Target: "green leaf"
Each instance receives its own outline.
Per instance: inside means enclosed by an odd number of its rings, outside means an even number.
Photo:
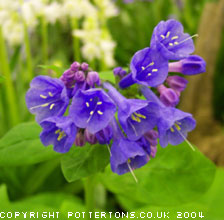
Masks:
[[[120,203],[126,210],[130,212],[135,211],[135,216],[138,217],[140,216],[140,213],[143,213],[142,218],[146,213],[151,212],[152,214],[152,218],[157,217],[157,212],[160,216],[162,211],[162,213],[169,213],[169,218],[172,219],[177,219],[178,212],[183,219],[188,219],[191,220],[197,219],[201,219],[199,216],[199,211],[204,216],[206,220],[223,220],[224,212],[223,208],[224,200],[224,189],[223,185],[224,179],[224,170],[219,168],[218,168],[216,173],[215,178],[211,186],[207,192],[199,199],[187,204],[180,204],[176,206],[146,206],[138,207],[133,206],[133,200],[131,203],[131,207],[129,207],[130,201],[127,197],[123,197],[119,199]],[[158,219],[164,220],[168,218],[164,216]],[[194,217],[196,213],[197,218]],[[187,216],[189,212],[189,217]],[[186,217],[184,218],[184,214]],[[139,204],[134,204],[137,205]]]
[[[36,219],[51,219],[54,217],[48,215],[48,212],[52,212],[49,214],[53,215],[53,211],[56,219],[56,212],[58,212],[58,215],[59,219],[67,219],[68,214],[67,211],[67,204],[70,204],[70,207],[78,207],[78,211],[85,211],[85,209],[80,199],[73,196],[61,193],[43,193],[45,194],[41,194],[30,197],[17,201],[11,202],[7,205],[1,206],[1,211],[5,212],[12,212],[13,214],[12,220],[13,218],[14,220],[15,212],[17,212],[19,216],[15,218],[19,220],[24,220],[24,216],[22,212],[26,213],[27,211],[26,219],[33,219],[34,217],[30,216],[30,212],[33,212]],[[73,211],[71,208],[69,211]],[[44,215],[42,218],[42,214]]]
[[[36,122],[31,122],[29,123],[23,123],[11,129],[0,141],[0,166],[16,166],[30,164],[35,164],[44,161],[52,159],[61,155],[53,151],[52,147],[44,147],[40,141],[39,136],[41,129]]]
[[[110,168],[106,169],[105,173],[101,175],[103,182],[108,189],[114,193],[125,196],[130,199],[132,199],[140,203],[162,206],[163,205],[172,205],[183,204],[194,200],[203,195],[208,189],[213,182],[215,171],[215,167],[211,161],[210,161],[197,150],[193,151],[184,143],[178,146],[169,146],[164,149],[159,147],[156,158],[150,160],[147,165],[135,171],[134,171],[138,180],[138,183],[136,183],[130,173],[120,176],[111,172]]]
[[[6,185],[0,185],[0,199],[1,197],[0,202],[0,207],[4,207],[5,205],[9,204],[9,200],[8,196],[7,189]]]
[[[68,153],[63,156],[61,164],[63,173],[67,181],[70,182],[75,181],[81,178],[86,177],[103,170],[107,165],[109,162],[109,154],[108,150],[106,146],[98,145],[91,145],[87,144],[86,146],[82,147],[73,147]]]

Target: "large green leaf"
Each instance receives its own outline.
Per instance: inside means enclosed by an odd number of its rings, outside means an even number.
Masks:
[[[182,204],[195,200],[207,191],[213,181],[215,172],[215,166],[204,156],[197,150],[193,151],[184,143],[178,146],[169,146],[165,149],[159,148],[156,157],[150,161],[147,165],[135,171],[139,183],[136,183],[130,173],[120,176],[111,172],[110,168],[106,169],[106,172],[102,176],[102,180],[106,187],[115,194],[122,195],[141,203],[149,204],[158,206]]]
[[[34,213],[34,214],[35,218],[40,219],[50,219],[57,218],[56,215],[57,216],[56,212],[58,212],[58,220],[59,219],[67,219],[68,214],[68,210],[69,212],[73,211],[71,207],[77,211],[81,212],[85,210],[84,206],[79,198],[69,195],[61,193],[43,193],[45,194],[41,194],[30,197],[17,201],[6,203],[0,204],[1,211],[3,212],[2,214],[3,218],[6,212],[12,212],[12,218],[13,220],[16,213],[17,215],[16,219],[20,220],[27,219],[33,219],[34,217],[30,216],[30,212]],[[49,211],[52,216],[54,213],[54,217],[48,215]],[[24,218],[24,214],[22,213],[26,213],[26,218]],[[1,194],[1,188],[0,190],[0,196]]]
[[[64,175],[68,182],[71,182],[79,179],[93,174],[103,170],[107,165],[109,161],[109,154],[108,150],[106,146],[98,145],[91,145],[87,144],[86,146],[82,147],[74,147],[70,150],[71,151],[63,156],[61,166],[62,164],[62,170]]]
[[[14,166],[38,163],[44,161],[60,156],[61,155],[53,151],[52,147],[44,147],[41,143],[39,137],[40,131],[41,133],[41,128],[34,121],[29,123],[24,123],[17,126],[10,130],[0,141],[0,166]]]
[[[224,170],[219,168],[218,167],[213,183],[207,192],[200,199],[187,204],[180,204],[176,206],[143,206],[139,209],[137,203],[135,208],[132,203],[130,208],[129,206],[131,201],[127,198],[123,196],[120,200],[121,204],[127,211],[131,212],[135,211],[136,218],[142,217],[146,216],[149,211],[148,216],[153,218],[157,218],[157,216],[161,216],[161,213],[167,213],[170,219],[177,219],[177,216],[181,216],[179,218],[192,220],[196,219],[217,220],[223,220],[224,212],[223,208],[224,200],[224,189],[223,185],[224,179]],[[164,218],[164,214],[158,219],[164,220],[169,218],[165,217]],[[204,218],[200,217],[204,216]]]

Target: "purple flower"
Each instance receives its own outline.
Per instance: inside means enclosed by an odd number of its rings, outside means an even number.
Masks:
[[[79,83],[80,82],[84,82],[85,80],[85,75],[83,71],[78,71],[74,73],[74,80]]]
[[[85,136],[82,131],[79,131],[76,136],[75,139],[74,145],[75,144],[77,146],[81,147],[85,145],[86,141]]]
[[[65,153],[69,151],[73,144],[76,135],[77,129],[75,125],[69,117],[52,117],[42,121],[40,124],[43,129],[42,133],[40,135],[41,142],[46,146],[50,145],[54,145],[54,150],[57,152],[61,153]]]
[[[157,144],[158,141],[157,141],[159,137],[158,132],[154,130],[152,130],[148,131],[148,132],[144,134],[144,138],[150,143],[150,156],[154,158],[156,156],[157,150],[157,146],[158,142]]]
[[[90,66],[86,63],[84,61],[81,65],[81,69],[84,71],[87,71],[89,67]]]
[[[85,139],[88,143],[92,144],[92,145],[97,143],[97,139],[95,135],[95,134],[90,133],[86,128],[84,132]]]
[[[104,144],[109,144],[111,139],[112,139],[113,133],[112,134],[112,129],[110,125],[108,125],[108,126],[96,133],[95,135],[99,143],[103,145]]]
[[[175,62],[169,63],[169,72],[179,72],[184,74],[185,75],[193,75],[202,73],[206,71],[206,63],[203,58],[197,55],[192,55],[184,59],[180,60],[179,62]]]
[[[128,73],[121,67],[117,67],[113,69],[113,71],[114,75],[119,77],[121,79]]]
[[[120,175],[124,174],[125,173],[130,172],[130,169],[135,169],[139,168],[143,166],[148,162],[149,158],[145,151],[142,147],[140,147],[138,143],[124,138],[122,138],[118,141],[114,141],[111,148],[111,155],[112,155],[110,160],[111,166],[112,171]]]
[[[160,95],[160,99],[165,106],[171,107],[175,107],[179,102],[179,96],[172,88],[168,88],[163,85],[161,85],[157,87],[158,92],[159,90]]]
[[[49,77],[50,76],[36,76],[32,81],[30,85],[30,88],[26,94],[26,103],[28,108],[31,113],[36,115],[36,121],[39,122],[46,118],[54,116],[62,116],[64,113],[69,103],[69,99],[67,95],[67,91],[65,86],[61,80]]]
[[[98,73],[94,71],[92,71],[88,72],[88,73],[86,81],[89,86],[93,88],[94,86],[95,88],[95,84],[99,86],[101,83],[99,76],[99,75]]]
[[[112,121],[112,126],[114,137],[114,141],[111,148],[111,155],[110,162],[112,171],[120,175],[126,173],[143,166],[148,162],[149,158],[149,157],[146,152],[137,142],[128,140],[128,139],[124,137],[119,128],[115,119],[113,120]]]
[[[72,63],[70,67],[70,70],[75,72],[79,70],[80,66],[81,66],[79,62],[76,61]]]
[[[149,131],[144,134],[144,136],[149,142],[151,146],[157,146],[157,140],[159,136],[158,137],[158,132],[154,130],[151,130]]]
[[[166,59],[177,60],[181,59],[186,57],[194,51],[194,44],[192,39],[189,34],[184,33],[183,31],[183,27],[181,23],[173,19],[172,19],[165,21],[161,21],[154,29],[151,41],[151,47],[155,47],[160,51],[161,55],[165,57]]]
[[[135,141],[140,145],[138,146],[141,146],[147,154],[148,156],[149,157],[151,153],[151,147],[149,142],[143,135],[139,140]]]
[[[109,90],[108,93],[109,95],[117,105],[118,107],[118,118],[121,125],[128,138],[131,140],[136,140],[140,138],[143,134],[151,129],[156,125],[157,119],[154,114],[155,109],[157,108],[157,104],[144,100],[134,99],[127,99],[123,96],[112,86],[108,83],[104,83],[104,87]]]
[[[196,122],[193,118],[191,114],[183,112],[182,111],[175,108],[165,108],[161,111],[161,115],[157,125],[158,127],[159,136],[160,144],[162,147],[166,147],[169,143],[173,145],[177,145],[181,143],[186,139],[187,135],[187,133],[191,131],[195,128],[196,124]]]
[[[74,76],[74,72],[69,69],[65,71],[60,78],[60,80],[64,83],[67,88],[72,88],[74,86],[75,82]]]
[[[85,91],[79,90],[73,98],[71,106],[69,111],[71,116],[73,119],[77,127],[83,128],[87,128],[90,133],[94,134],[107,126],[114,115],[116,111],[116,107],[115,105],[109,96],[101,89],[90,89]]]
[[[141,84],[147,86],[155,87],[163,83],[167,77],[168,73],[168,60],[162,57],[160,53],[160,52],[154,49],[150,48],[145,48],[135,53],[131,61],[130,67],[131,71],[131,73],[129,74],[120,81],[119,85],[121,88],[125,88],[135,83]]]
[[[174,90],[178,92],[182,92],[185,89],[188,82],[185,78],[181,77],[176,75],[177,76],[171,76],[167,77],[167,80],[166,81],[169,86]]]
[[[148,88],[147,87],[143,87],[142,86],[141,91],[146,98],[150,100],[152,99],[160,106],[155,113],[156,113],[156,117],[158,118],[157,128],[158,128],[160,144],[162,147],[166,147],[169,143],[173,145],[177,145],[181,143],[186,139],[187,135],[188,132],[194,129],[196,125],[196,121],[193,118],[191,114],[187,113],[184,112],[178,109],[171,107],[165,107],[165,105],[159,100],[157,96],[153,96],[154,93]]]

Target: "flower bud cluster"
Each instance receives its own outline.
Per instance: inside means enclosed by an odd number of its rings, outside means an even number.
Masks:
[[[79,62],[76,62],[72,63],[69,69],[65,71],[61,77],[60,78],[64,83],[67,88],[72,88],[74,87],[76,83],[80,83],[84,84],[85,83],[90,87],[92,88],[96,86],[94,85],[100,85],[100,80],[99,75],[97,72],[89,70],[89,65],[86,63],[85,62],[80,64]]]

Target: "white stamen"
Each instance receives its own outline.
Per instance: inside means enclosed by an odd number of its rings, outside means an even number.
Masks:
[[[96,103],[98,104],[96,105],[101,105],[103,103],[100,101]]]
[[[193,146],[184,136],[178,129],[177,131],[182,137],[190,147],[194,152],[195,150],[195,148]]]
[[[107,147],[110,155],[111,157],[112,155],[109,145],[107,143]]]
[[[174,43],[174,45],[178,45],[179,44],[176,40]]]
[[[151,76],[153,74],[149,73],[148,72],[148,76]]]
[[[128,167],[133,177],[136,182],[137,184],[138,182],[138,180],[135,175],[129,163],[127,162]]]
[[[173,43],[169,43],[169,46],[173,46]]]
[[[89,107],[90,106],[88,102],[86,102],[86,106]]]
[[[164,39],[165,39],[165,36],[163,35],[159,35]]]
[[[46,104],[42,104],[41,107],[45,107],[49,105],[49,103],[44,103]],[[37,105],[36,107],[38,107]]]
[[[41,107],[45,107],[49,105],[51,103],[46,103],[44,104],[35,106],[30,108],[31,110],[34,109]]]
[[[179,43],[179,44],[184,42],[188,40],[193,38],[194,37],[198,37],[200,35],[196,34],[194,35],[193,35],[187,38],[180,42]]]
[[[90,115],[93,115],[94,111],[92,111],[91,110]]]
[[[149,63],[146,67],[141,66],[143,67],[141,67],[143,71],[144,70],[147,68],[147,67],[155,65],[154,64],[154,62]]]
[[[130,122],[130,124],[135,133],[136,136],[138,136],[138,134],[136,130],[134,125]]]
[[[157,72],[159,70],[157,69],[152,69],[152,72]]]

